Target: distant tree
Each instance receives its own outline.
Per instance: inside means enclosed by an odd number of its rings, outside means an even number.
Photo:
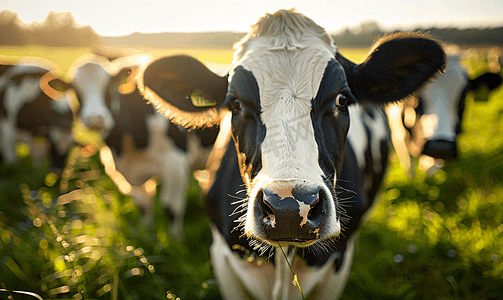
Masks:
[[[0,44],[7,45],[25,45],[27,42],[26,36],[23,34],[23,30],[21,27],[22,21],[19,17],[17,13],[9,10],[0,11]]]
[[[82,26],[77,23],[71,12],[60,12],[50,11],[42,22],[34,22],[30,24],[26,24],[19,18],[18,14],[8,10],[0,11],[0,45],[18,45],[35,44],[47,46],[74,46],[87,47],[101,44],[101,39],[91,26]]]
[[[495,28],[468,28],[464,29],[454,28],[439,28],[433,27],[431,28],[419,28],[412,30],[428,33],[446,43],[472,47],[475,46],[503,46],[503,27]],[[374,20],[368,20],[363,22],[352,28],[347,28],[340,33],[333,36],[335,43],[341,47],[368,47],[380,37],[390,32],[383,30],[378,22]]]

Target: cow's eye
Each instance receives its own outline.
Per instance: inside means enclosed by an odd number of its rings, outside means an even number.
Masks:
[[[348,101],[348,97],[344,94],[340,93],[342,94],[338,94],[336,98],[336,105],[340,107],[346,107]]]
[[[239,100],[240,99],[234,99],[230,101],[230,105],[231,105],[233,111],[239,110],[241,108],[241,104]]]

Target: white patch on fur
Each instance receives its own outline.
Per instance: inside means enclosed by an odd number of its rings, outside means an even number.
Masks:
[[[19,111],[25,104],[30,102],[34,100],[40,96],[41,92],[39,84],[39,78],[35,78],[25,77],[19,84],[15,85],[12,84],[7,86],[4,97],[4,105],[8,115],[11,116],[17,116]]]
[[[299,214],[302,219],[300,226],[301,227],[308,222],[308,215],[311,207],[310,206],[310,205],[305,204],[301,201],[296,200],[299,206]]]
[[[16,125],[18,113],[23,106],[39,97],[41,92],[39,85],[39,80],[36,78],[25,77],[18,85],[11,84],[7,84],[4,94],[4,105],[7,112],[7,118],[2,119],[0,123],[1,145],[1,150],[4,160],[8,163],[12,163],[16,161],[15,149],[15,145],[18,131]],[[25,66],[17,66],[12,68],[18,69]]]
[[[233,252],[228,245],[223,237],[214,225],[210,225],[213,239],[210,249],[212,264],[217,281],[221,292],[225,299],[271,299],[275,271],[273,264],[266,262],[262,257],[251,262],[241,258],[238,254]]]
[[[213,241],[210,249],[213,269],[220,289],[225,299],[267,299],[294,300],[301,299],[301,295],[297,286],[292,285],[293,276],[280,249],[276,249],[276,261],[274,265],[266,260],[255,259],[250,261],[242,258],[231,250],[223,237],[215,226],[211,225]],[[336,258],[335,254],[321,267],[308,266],[305,261],[293,252],[287,256],[297,276],[304,295],[316,299],[338,299],[343,291],[350,273],[354,254],[354,246],[358,234],[356,233],[348,240],[346,250],[341,269],[336,272],[333,265]]]
[[[431,140],[437,139],[441,139],[454,142],[456,139],[456,133],[455,129],[458,121],[458,105],[460,96],[468,81],[466,73],[459,63],[459,57],[448,56],[448,63],[444,74],[439,75],[430,85],[428,85],[422,93],[424,114],[421,123],[423,127],[424,137]]]
[[[352,148],[355,153],[356,158],[359,169],[362,170],[365,168],[365,151],[368,147],[368,140],[363,121],[363,117],[364,111],[362,107],[358,105],[353,105],[349,107],[350,124],[347,138]]]
[[[373,168],[376,173],[383,169],[386,162],[382,162],[381,143],[390,139],[389,126],[387,122],[387,117],[383,111],[377,108],[373,109],[373,113],[374,117],[372,117],[366,112],[364,108],[358,105],[353,105],[349,107],[350,121],[350,125],[348,135],[348,140],[355,154],[359,169],[362,170],[366,167],[365,152],[369,149],[372,156],[373,164]],[[366,127],[370,129],[370,134],[367,134]]]
[[[390,135],[389,126],[387,122],[387,118],[383,110],[378,109],[374,109],[374,118],[373,118],[365,112],[363,117],[365,123],[371,131],[371,133],[369,138],[370,142],[370,148],[373,161],[373,166],[374,172],[381,172],[387,162],[382,162],[381,143],[390,140]]]
[[[313,299],[338,299],[342,295],[351,271],[352,263],[354,258],[355,244],[358,237],[359,233],[355,233],[348,239],[342,266],[342,268],[334,272],[332,263],[326,263],[323,267],[316,270],[318,268],[307,268],[306,272],[299,271],[298,275],[299,281],[304,289],[308,290]],[[308,289],[316,284],[317,284],[313,289]]]
[[[3,159],[8,163],[12,163],[16,161],[15,146],[17,134],[17,129],[11,121],[7,119],[0,119],[0,141],[1,143],[0,148],[2,155]]]

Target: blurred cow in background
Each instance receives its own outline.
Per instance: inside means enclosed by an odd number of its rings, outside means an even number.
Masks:
[[[469,79],[466,72],[460,64],[458,56],[448,56],[448,61],[445,73],[434,80],[423,90],[419,96],[402,103],[388,107],[387,111],[392,132],[392,141],[401,164],[405,170],[411,170],[411,156],[419,161],[420,168],[426,170],[434,166],[442,168],[444,160],[449,160],[457,157],[457,138],[461,131],[461,124],[465,103],[465,99],[468,92],[473,91],[477,93],[481,92],[487,96],[488,92],[497,88],[502,82],[501,76],[494,73],[485,73],[472,80]]]
[[[80,105],[79,116],[83,124],[89,129],[99,132],[106,146],[101,147],[100,156],[106,171],[122,193],[131,195],[142,210],[150,215],[158,181],[162,184],[159,199],[161,205],[173,222],[171,229],[172,234],[179,238],[183,236],[183,222],[185,211],[188,185],[192,170],[203,168],[217,134],[217,130],[190,132],[173,124],[155,112],[154,107],[146,103],[136,86],[135,77],[140,67],[148,63],[151,58],[147,55],[135,55],[117,58],[110,61],[106,58],[94,55],[87,55],[75,62],[72,68],[72,82],[48,82],[49,86],[64,86],[75,91]]]
[[[5,59],[1,62],[0,87],[0,151],[5,162],[12,163],[16,161],[16,155],[15,146],[17,142],[25,142],[30,148],[31,153],[36,161],[40,161],[42,158],[50,156],[53,168],[62,169],[66,155],[70,147],[73,143],[72,134],[73,113],[66,99],[65,94],[54,91],[48,94],[42,92],[44,82],[54,79],[57,73],[55,64],[49,61],[38,58],[24,58],[15,63],[11,63]],[[44,138],[43,143],[39,143],[39,137]]]
[[[120,81],[127,77],[128,70],[117,70],[106,58],[95,55],[84,55],[76,60],[71,66],[68,76],[70,80],[69,82],[58,79],[47,82],[47,89],[56,88],[66,91],[70,90],[74,92],[78,101],[78,106],[76,110],[77,116],[86,128],[99,132],[103,139],[107,137],[115,124],[112,111],[118,107],[120,102],[119,95],[117,91]]]

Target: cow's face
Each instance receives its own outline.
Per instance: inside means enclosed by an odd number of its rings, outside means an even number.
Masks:
[[[113,68],[112,64],[103,58],[92,56],[84,56],[77,60],[71,68],[70,73],[72,78],[71,82],[66,82],[59,78],[55,78],[47,82],[43,91],[50,95],[59,93],[54,90],[61,91],[74,90],[79,103],[79,105],[76,112],[81,122],[88,128],[99,132],[102,137],[106,138],[115,125],[114,116],[114,108],[120,103],[118,88],[122,80],[128,77],[130,69],[118,70]]]
[[[339,206],[335,186],[341,169],[350,121],[347,106],[362,102],[387,103],[405,98],[422,86],[424,82],[442,69],[445,63],[444,53],[437,43],[422,36],[409,34],[389,37],[377,44],[362,65],[355,65],[337,52],[329,35],[312,21],[300,14],[289,11],[279,11],[260,20],[238,46],[229,77],[218,77],[194,59],[182,56],[166,57],[153,62],[139,75],[139,87],[143,94],[161,112],[178,124],[193,127],[211,126],[220,120],[221,112],[232,111],[231,130],[236,146],[239,167],[247,194],[247,208],[241,218],[242,229],[247,236],[275,246],[282,245],[308,246],[320,240],[330,239],[340,234],[342,227],[340,217],[343,212]],[[234,201],[230,194],[229,203]],[[225,181],[217,184],[225,186]]]
[[[236,142],[242,175],[247,185],[249,198],[247,214],[243,216],[245,234],[272,242],[277,241],[300,245],[308,245],[319,238],[330,238],[340,234],[340,223],[334,185],[341,166],[349,123],[347,104],[353,98],[342,66],[335,58],[335,49],[328,37],[311,32],[303,37],[296,46],[277,48],[270,46],[275,42],[262,39],[248,42],[230,73],[227,97],[228,106],[232,111],[232,133]]]
[[[433,157],[447,159],[456,157],[457,153],[456,148],[456,144],[457,136],[459,132],[461,119],[466,95],[469,82],[466,73],[457,61],[452,56],[449,60],[445,73],[434,80],[434,82],[426,87],[419,97],[419,105],[416,110],[418,120],[419,132],[417,132],[416,141],[419,147],[422,147],[424,153]]]
[[[457,155],[457,139],[458,135],[461,131],[461,124],[465,103],[466,94],[471,90],[486,89],[486,92],[497,88],[501,83],[501,77],[496,74],[486,73],[473,80],[469,80],[465,71],[461,65],[457,56],[448,56],[448,63],[445,72],[425,87],[415,102],[415,111],[405,105],[404,115],[405,119],[417,119],[417,124],[412,122],[405,122],[407,127],[412,128],[412,135],[415,148],[427,155],[435,158],[448,159],[454,159]]]
[[[73,79],[73,86],[80,104],[78,114],[82,122],[89,128],[93,130],[98,130],[105,138],[114,126],[114,119],[110,110],[111,96],[108,90],[112,76],[104,68],[101,64],[89,63],[78,68]]]

